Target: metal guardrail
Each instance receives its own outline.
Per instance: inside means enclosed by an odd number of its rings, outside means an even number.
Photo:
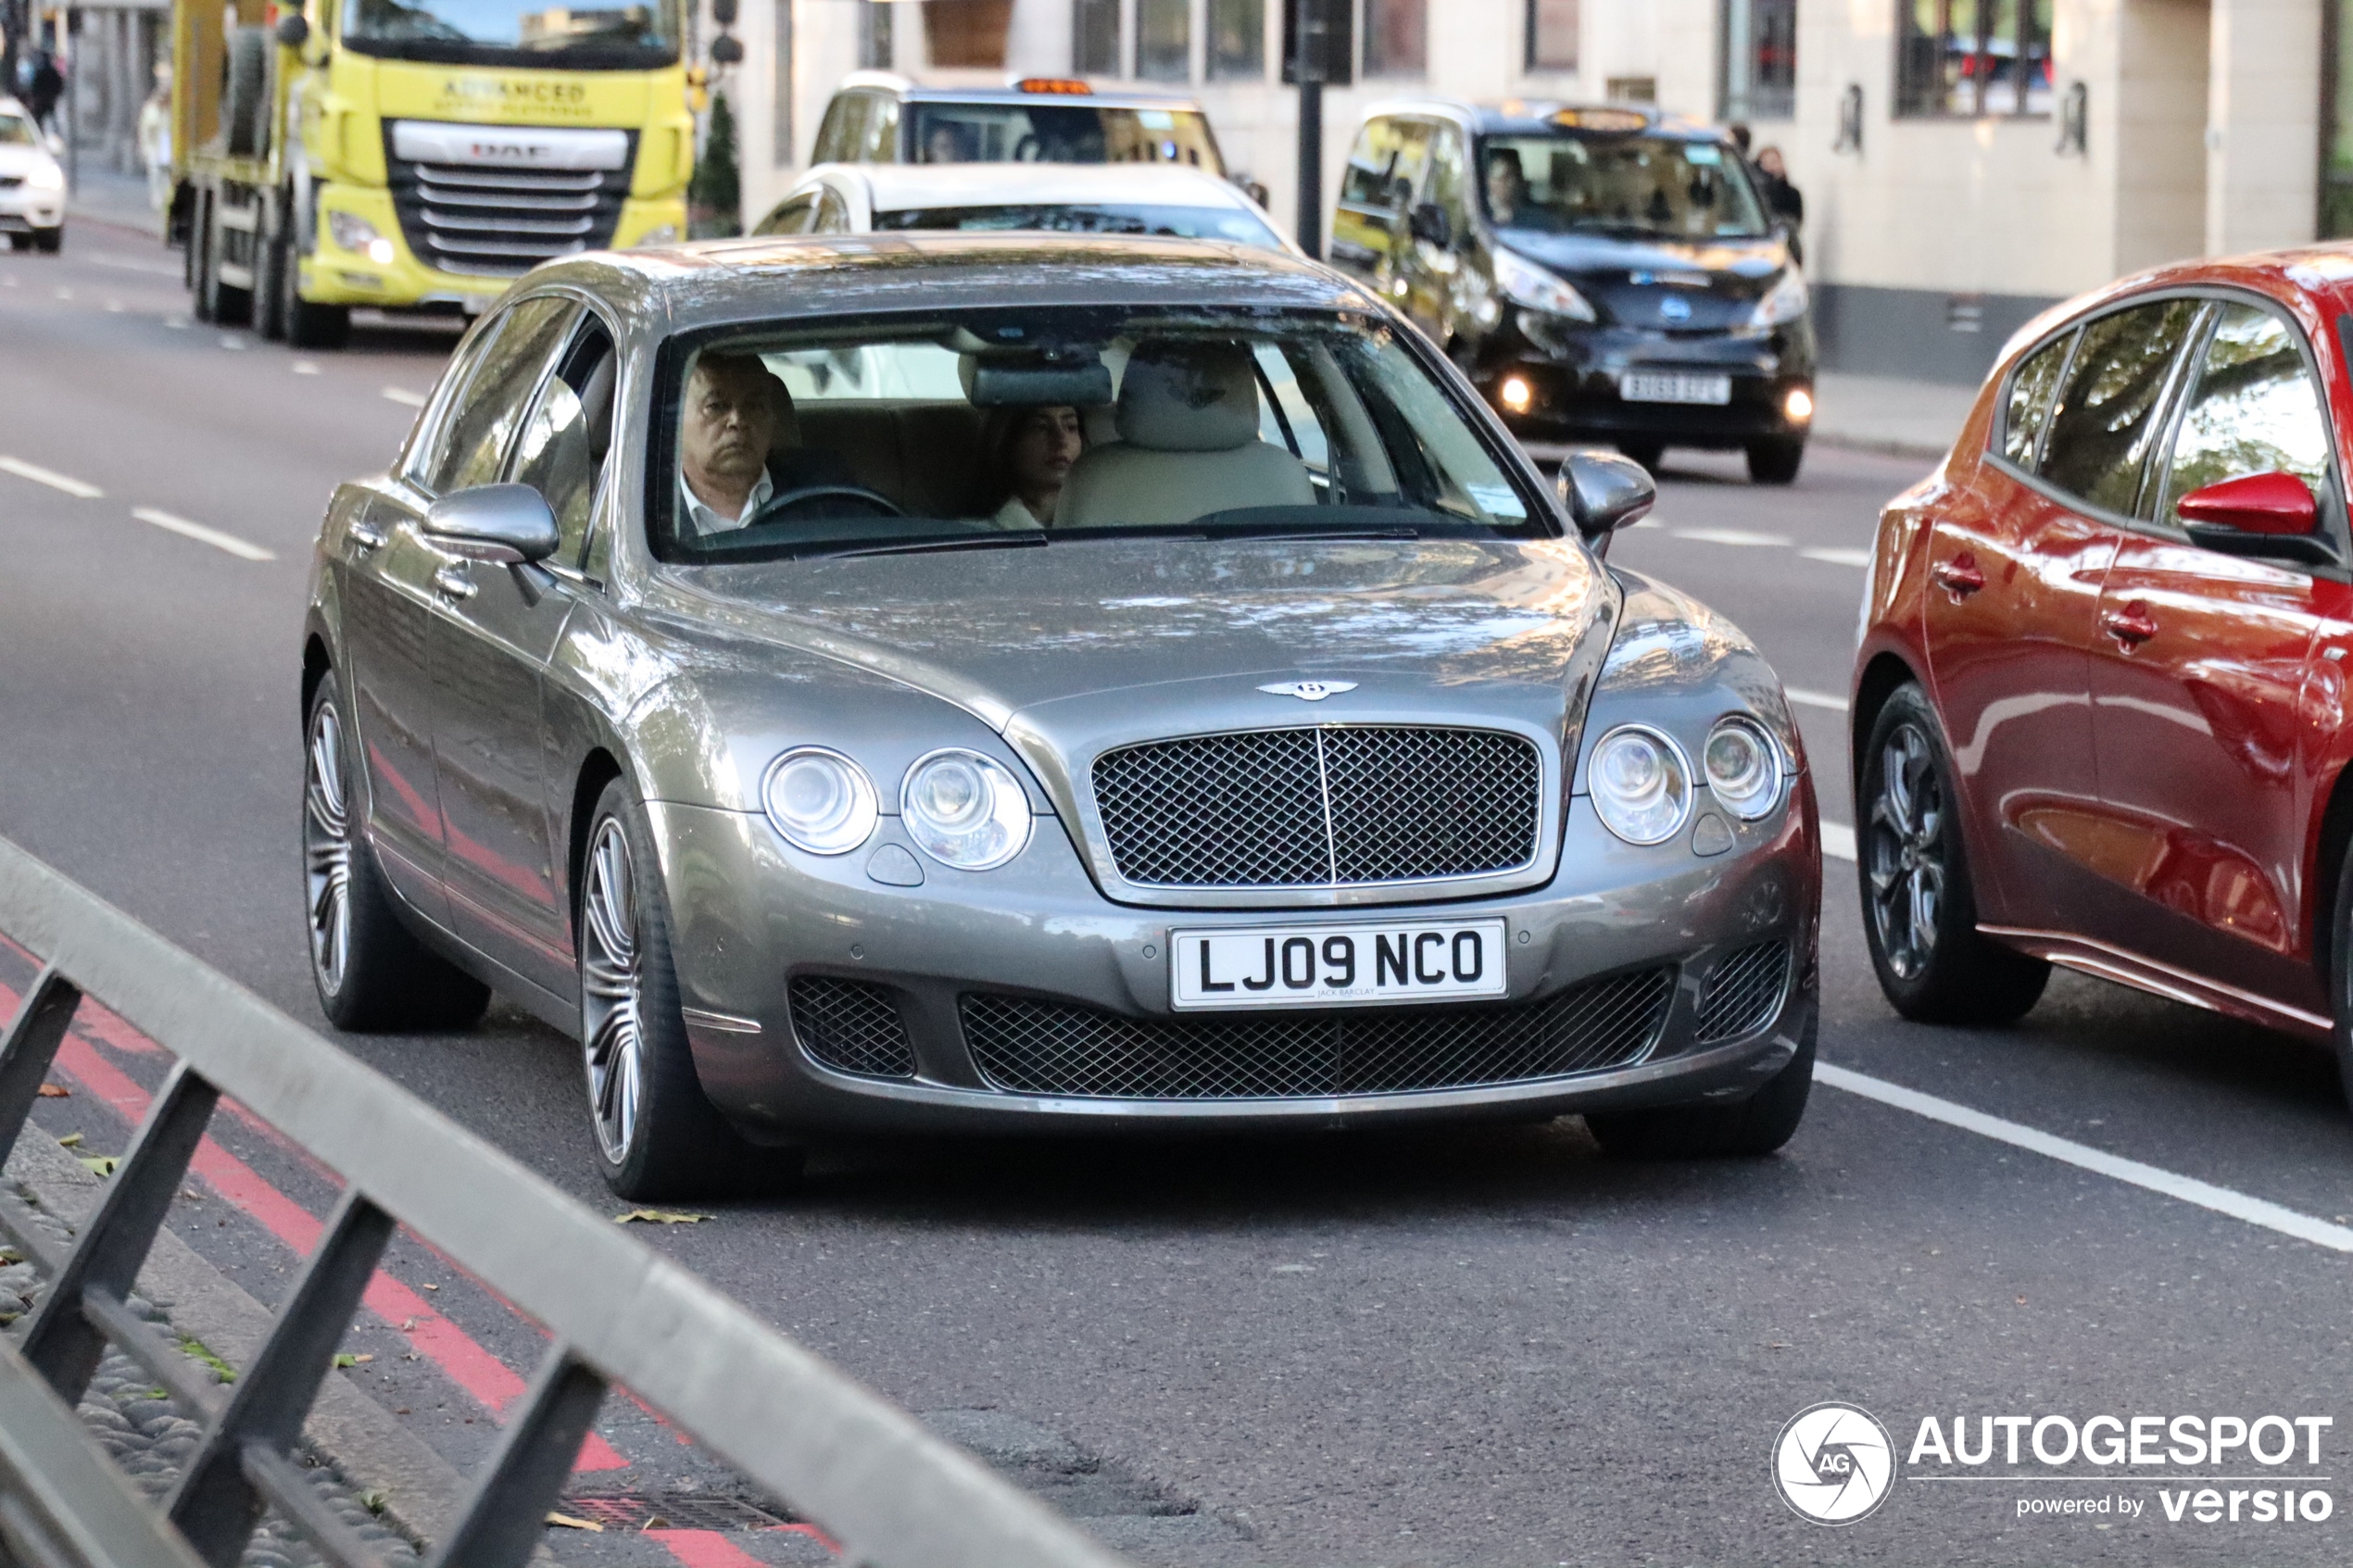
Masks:
[[[520,1568],[535,1545],[609,1385],[617,1384],[837,1539],[850,1563],[988,1568],[1119,1568],[1121,1560],[849,1377],[378,1073],[7,842],[0,839],[0,930],[46,963],[0,1041],[0,1160],[11,1151],[82,998],[94,997],[180,1059],[69,1250],[32,1225],[25,1204],[0,1193],[0,1221],[48,1283],[19,1348],[0,1348],[0,1546],[14,1562],[67,1568],[232,1568],[268,1503],[341,1568],[376,1568],[373,1550],[318,1499],[289,1454],[396,1223],[409,1228],[549,1331],[553,1343],[463,1508],[427,1560],[435,1568]],[[343,1178],[345,1194],[258,1353],[224,1396],[124,1303],[219,1100],[232,1097]],[[148,1508],[93,1443],[73,1411],[110,1342],[134,1359],[205,1431],[162,1514]]]

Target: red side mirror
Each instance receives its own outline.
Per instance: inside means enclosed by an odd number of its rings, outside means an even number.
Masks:
[[[2246,533],[2272,536],[2310,534],[2319,521],[2315,497],[2305,482],[2293,474],[2272,471],[2216,483],[2189,493],[2177,503],[2178,515],[2184,525],[2220,526]]]

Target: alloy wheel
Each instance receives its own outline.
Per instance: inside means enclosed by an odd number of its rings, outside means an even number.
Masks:
[[[310,727],[305,795],[304,840],[310,953],[321,987],[331,997],[341,991],[351,952],[353,844],[344,768],[344,746],[339,715],[332,700],[320,703]]]
[[[593,1122],[605,1159],[617,1165],[627,1157],[635,1135],[643,1088],[643,994],[632,858],[621,821],[609,816],[598,824],[587,856],[588,879],[584,900],[581,940],[585,1055]]]
[[[1933,958],[1946,891],[1948,843],[1945,828],[1946,806],[1929,738],[1917,723],[1905,721],[1889,732],[1881,756],[1865,849],[1874,937],[1889,970],[1901,981],[1918,979]]]

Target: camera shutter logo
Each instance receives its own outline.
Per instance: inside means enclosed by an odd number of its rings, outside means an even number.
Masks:
[[[1860,1407],[1827,1401],[1801,1411],[1781,1429],[1774,1449],[1775,1481],[1781,1498],[1795,1512],[1815,1523],[1834,1525],[1855,1523],[1877,1511],[1892,1489],[1896,1467],[1894,1445],[1884,1426]]]

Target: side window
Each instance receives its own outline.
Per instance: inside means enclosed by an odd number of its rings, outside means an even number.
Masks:
[[[2172,366],[2197,317],[2201,304],[2193,300],[2170,300],[2123,309],[2088,322],[2054,412],[2040,472],[2050,483],[2097,508],[2128,516],[2135,511],[2148,447],[2158,432]]]
[[[413,428],[398,470],[404,477],[421,485],[428,485],[446,444],[441,435],[450,421],[452,409],[461,405],[464,391],[509,319],[504,316],[493,316],[479,322],[463,339]]]
[[[1460,132],[1447,124],[1435,127],[1430,137],[1428,173],[1419,199],[1441,206],[1446,212],[1457,235],[1462,232],[1468,217],[1464,200],[1466,158]]]
[[[889,163],[898,161],[898,132],[900,119],[900,104],[894,98],[869,97],[870,109],[860,140],[857,159],[863,162]]]
[[[576,334],[544,385],[523,426],[510,478],[538,489],[558,519],[561,541],[556,560],[573,567],[581,563],[611,436],[617,361],[611,336],[592,316]]]
[[[2322,498],[2329,495],[2329,432],[2319,392],[2307,368],[2294,327],[2267,309],[2248,304],[2221,305],[2174,442],[2160,517],[2174,521],[2173,506],[2183,495],[2208,484],[2262,472],[2286,472],[2299,477]]]
[[[808,232],[822,234],[837,234],[849,232],[849,221],[847,205],[838,192],[830,186],[825,186],[819,194],[813,225]]]
[[[1356,207],[1387,210],[1390,206],[1390,180],[1394,170],[1396,157],[1393,121],[1374,119],[1364,126],[1351,153],[1339,198],[1341,203]]]
[[[848,160],[855,144],[854,124],[862,96],[858,94],[837,94],[828,105],[811,154],[812,163],[820,163]]]
[[[558,296],[525,300],[508,311],[509,319],[447,418],[441,449],[426,480],[427,487],[438,495],[494,482],[539,379],[578,307]]]
[[[2005,408],[2001,438],[2001,454],[2013,463],[2031,469],[2057,385],[2078,334],[2070,331],[2027,357],[2013,374]]]
[[[794,196],[772,210],[753,230],[755,235],[794,235],[809,232],[816,209],[816,196],[812,194]]]

